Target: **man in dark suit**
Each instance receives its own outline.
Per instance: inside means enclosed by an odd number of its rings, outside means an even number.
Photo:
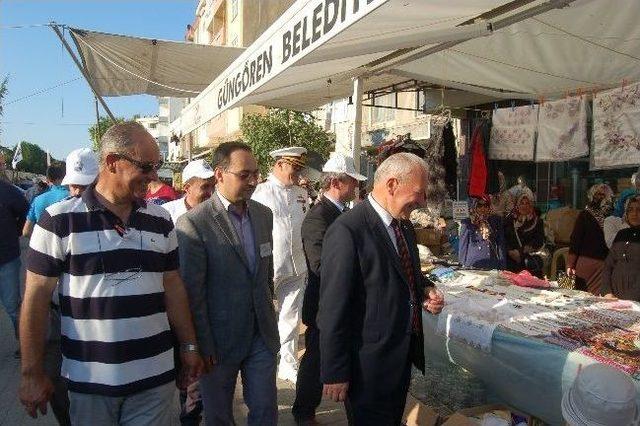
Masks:
[[[273,300],[272,213],[268,208],[250,199],[257,183],[259,172],[255,158],[246,144],[232,142],[221,144],[214,152],[216,189],[210,200],[203,202],[180,217],[177,222],[180,256],[182,260],[181,273],[185,282],[194,319],[198,343],[208,371],[199,381],[207,425],[234,425],[232,404],[238,372],[242,374],[244,399],[249,409],[247,424],[263,426],[277,425],[277,409],[276,365],[279,342],[277,323]]]
[[[428,174],[425,162],[413,153],[398,153],[387,158],[376,171],[373,190],[367,199],[336,220],[326,233],[322,253],[320,299],[318,326],[320,330],[321,374],[325,395],[336,401],[345,400],[351,425],[400,425],[409,385],[411,363],[424,370],[423,337],[421,319],[422,308],[435,315],[440,312],[444,304],[443,296],[421,275],[414,229],[408,219],[411,211],[425,204],[425,192]]]
[[[309,273],[308,282],[303,301],[302,312],[302,321],[307,327],[305,334],[305,351],[300,363],[296,385],[296,397],[292,408],[292,412],[297,423],[301,425],[309,425],[314,424],[315,412],[322,398],[322,384],[320,380],[320,360],[319,333],[316,323],[319,299],[321,254],[324,236],[327,229],[340,214],[346,210],[346,203],[354,198],[359,181],[365,181],[366,177],[355,172],[355,167],[352,159],[341,154],[333,153],[323,168],[323,182],[322,187],[323,193],[318,202],[307,214],[302,224],[302,238],[306,262]]]

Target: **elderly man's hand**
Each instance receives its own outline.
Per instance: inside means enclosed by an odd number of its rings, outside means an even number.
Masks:
[[[345,400],[347,395],[349,385],[348,381],[344,383],[324,384],[323,389],[323,395],[330,398],[335,402],[341,402]]]
[[[429,287],[425,299],[423,303],[423,309],[433,314],[439,314],[442,310],[444,306],[444,297],[443,293],[434,287]]]
[[[49,377],[43,373],[38,374],[23,374],[21,379],[19,391],[19,399],[24,406],[28,414],[33,418],[37,418],[38,410],[42,416],[47,414],[47,404],[51,397],[54,391],[53,385]]]

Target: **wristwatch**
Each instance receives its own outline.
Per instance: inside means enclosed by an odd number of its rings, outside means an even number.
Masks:
[[[183,352],[198,352],[198,348],[197,344],[191,343],[182,343],[180,346],[180,351]]]

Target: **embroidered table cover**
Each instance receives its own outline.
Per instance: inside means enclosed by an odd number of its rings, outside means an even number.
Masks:
[[[593,154],[591,160],[591,170],[640,165],[640,83],[630,85],[601,92],[594,97],[593,108]]]
[[[588,107],[585,95],[544,103],[540,107],[536,153],[536,162],[547,161],[551,162],[564,161],[586,156],[589,152],[587,133],[587,113]]]
[[[538,115],[538,105],[525,106],[496,109],[493,113],[489,149],[489,158],[496,160],[534,161],[534,147]]]

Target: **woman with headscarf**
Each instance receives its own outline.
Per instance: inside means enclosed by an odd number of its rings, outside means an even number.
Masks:
[[[611,213],[613,192],[607,184],[596,184],[588,190],[588,202],[584,210],[578,216],[570,240],[569,253],[567,261],[567,274],[575,277],[576,289],[589,292],[593,294],[599,294],[601,285],[602,271],[608,252],[604,232],[604,220]]]
[[[505,234],[507,257],[507,270],[514,272],[525,270],[542,279],[544,262],[541,253],[545,240],[543,223],[535,209],[533,193],[529,188],[524,188],[515,197],[513,211],[506,217]]]
[[[605,296],[628,300],[640,301],[640,196],[636,196],[627,200],[624,214],[624,218],[629,227],[618,232],[605,262],[602,277],[602,284],[599,292]]]
[[[504,232],[502,224],[502,220],[499,216],[491,215],[491,201],[488,195],[471,199],[470,217],[461,222],[459,245],[459,262],[466,267],[488,270],[495,269],[506,269]]]

